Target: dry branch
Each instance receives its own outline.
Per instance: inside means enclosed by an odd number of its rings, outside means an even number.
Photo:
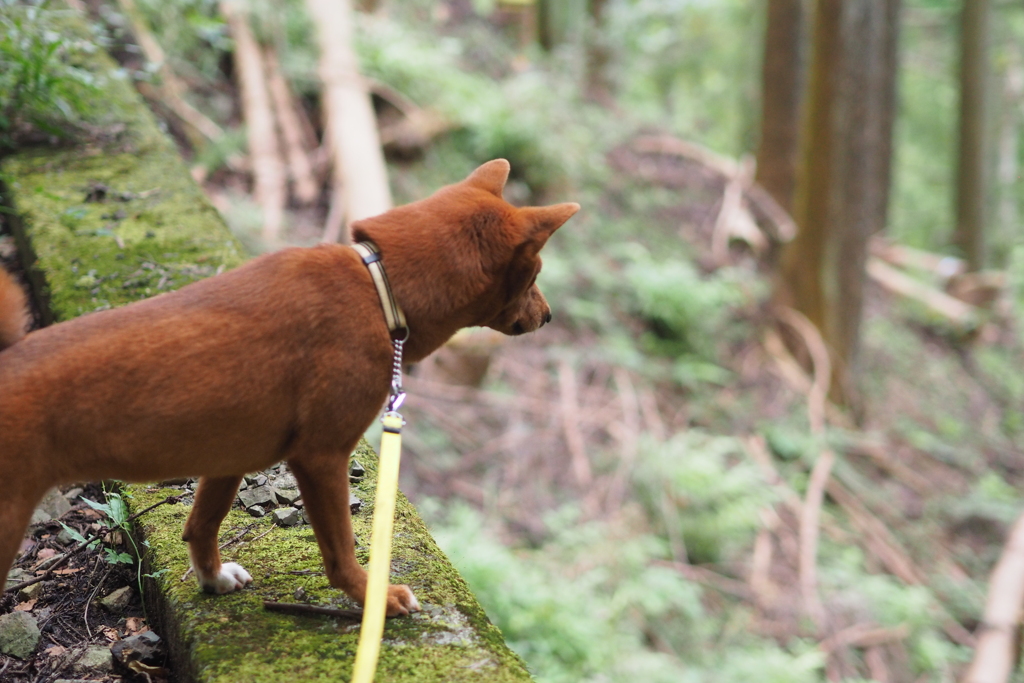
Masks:
[[[893,267],[876,257],[869,257],[866,266],[867,274],[884,288],[894,293],[919,301],[931,310],[945,318],[952,324],[963,331],[968,331],[977,328],[981,320],[980,312],[977,308],[928,285]]]
[[[158,90],[161,99],[167,107],[193,130],[209,141],[213,141],[222,136],[223,130],[214,122],[190,105],[184,98],[184,94],[187,90],[186,86],[171,70],[161,47],[152,34],[133,0],[117,0],[120,6],[131,24],[132,31],[145,58],[150,62],[158,66],[162,83]]]
[[[977,646],[972,663],[964,679],[964,683],[1006,683],[1017,663],[1021,622],[1021,611],[1024,606],[1024,514],[1014,524],[1000,558],[991,574],[986,605],[979,631]]]
[[[299,105],[296,101],[281,69],[280,62],[274,49],[266,47],[264,55],[269,75],[268,84],[284,148],[290,174],[294,183],[295,198],[302,204],[314,203],[319,194],[319,186],[313,174],[313,165],[309,155],[309,149],[305,144],[308,134],[303,131],[304,127],[299,114]]]
[[[652,154],[669,154],[682,157],[699,164],[723,177],[727,182],[743,173],[743,163],[716,153],[700,145],[667,135],[637,137],[632,146],[637,152]],[[772,237],[777,241],[786,242],[790,240],[796,235],[797,227],[791,216],[758,184],[751,182],[744,184],[743,197],[767,219],[773,229]]]
[[[835,458],[831,449],[825,448],[821,452],[812,469],[800,520],[800,541],[799,574],[801,590],[806,611],[820,628],[824,625],[825,612],[818,591],[816,556],[817,557],[821,508]],[[778,319],[793,328],[800,336],[811,357],[813,365],[813,379],[808,395],[808,417],[811,433],[820,437],[825,431],[825,410],[832,372],[831,360],[826,346],[819,331],[802,313],[788,307],[780,307],[777,312]]]
[[[284,165],[280,158],[277,136],[261,51],[250,28],[246,12],[233,0],[222,0],[220,7],[235,42],[235,62],[242,98],[242,105],[254,179],[254,198],[263,211],[263,241],[271,246],[277,242],[284,218],[284,209],[287,197]]]
[[[955,257],[929,252],[890,242],[879,236],[871,237],[869,244],[870,254],[894,266],[905,268],[914,268],[930,272],[943,279],[948,279],[966,271],[966,263],[961,259]]]

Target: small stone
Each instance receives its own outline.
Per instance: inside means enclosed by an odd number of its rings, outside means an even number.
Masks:
[[[360,498],[350,492],[349,497],[350,512],[354,514],[361,509],[362,502]]]
[[[300,498],[296,500],[293,502],[293,506],[299,508],[303,508],[304,506],[304,502],[302,498],[300,496]]]
[[[58,535],[56,539],[59,544],[64,546],[68,546],[75,542],[75,539],[67,529],[62,529]]]
[[[365,477],[365,469],[359,462],[353,459],[350,463],[349,474],[350,478],[350,482],[355,483],[361,480]]]
[[[285,527],[293,526],[299,523],[301,519],[301,515],[297,509],[293,507],[285,507],[274,510],[272,514],[274,523],[280,526]]]
[[[256,486],[265,486],[269,481],[266,476],[262,474],[257,474],[255,482]]]
[[[260,518],[266,515],[266,510],[262,507],[258,505],[254,505],[246,508],[246,512],[252,516],[258,518]]]
[[[71,509],[71,505],[58,489],[53,488],[48,491],[37,506],[33,514],[32,519],[33,524],[44,522],[57,518]]]
[[[299,499],[301,495],[298,489],[279,489],[274,486],[273,490],[278,503],[282,505],[293,505],[295,501]]]
[[[27,580],[33,578],[33,573],[21,568],[12,568],[7,575],[5,587],[17,584]]]
[[[17,611],[0,617],[0,652],[21,659],[26,659],[35,651],[40,639],[40,631],[35,618],[32,614],[22,611]]]
[[[243,484],[242,489],[246,486],[255,484],[256,478],[256,474],[244,474],[243,477]]]
[[[107,646],[101,645],[91,645],[86,650],[82,657],[76,662],[73,668],[74,672],[79,675],[84,675],[94,673],[107,673],[113,670],[113,660],[110,651]]]
[[[238,497],[242,502],[243,506],[247,509],[255,505],[266,506],[271,504],[275,501],[271,487],[260,485],[238,493]]]
[[[277,489],[297,489],[298,484],[293,474],[286,472],[277,475],[273,480],[273,486]]]
[[[32,584],[18,591],[18,599],[22,601],[29,601],[38,598],[43,588],[43,582]]]
[[[75,487],[70,489],[63,494],[65,498],[70,504],[74,504],[79,497],[85,491],[80,487]]]
[[[111,645],[110,650],[115,659],[126,665],[130,662],[139,661],[146,663],[153,663],[160,658],[162,646],[160,637],[152,631],[147,631],[118,641]]]
[[[127,608],[131,601],[133,596],[133,592],[131,586],[125,586],[114,591],[109,594],[100,601],[101,606],[108,611],[115,614],[120,614]]]

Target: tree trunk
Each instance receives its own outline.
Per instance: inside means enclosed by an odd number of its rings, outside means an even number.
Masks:
[[[800,229],[797,237],[783,250],[776,301],[800,310],[818,327],[833,357],[832,399],[856,407],[856,394],[852,381],[857,358],[868,238],[886,222],[895,76],[895,38],[900,0],[818,0],[815,15],[812,62],[801,143],[801,161],[794,198],[794,217]]]
[[[585,58],[586,62],[586,77],[585,92],[588,99],[603,105],[609,106],[614,102],[613,87],[609,73],[609,65],[611,61],[611,50],[604,35],[605,11],[608,0],[588,0],[589,19],[586,34]]]
[[[983,268],[985,258],[984,247],[986,192],[986,141],[987,97],[989,73],[988,55],[989,35],[989,0],[964,0],[961,24],[959,155],[957,173],[956,210],[957,221],[953,241],[967,261],[969,270],[975,271]]]
[[[339,211],[331,211],[340,218],[342,213],[350,226],[353,221],[383,213],[393,206],[375,115],[367,86],[360,74],[352,40],[352,12],[349,0],[306,0],[312,20],[316,23],[320,52],[319,73],[324,85],[324,97],[327,119],[327,137],[330,141],[336,194],[340,193]],[[338,224],[325,229],[325,240],[347,242],[347,235]]]
[[[800,113],[805,77],[805,59],[807,0],[768,0],[767,21],[762,69],[762,110],[760,143],[757,154],[757,167],[755,180],[768,191],[780,206],[791,213],[797,172]]]

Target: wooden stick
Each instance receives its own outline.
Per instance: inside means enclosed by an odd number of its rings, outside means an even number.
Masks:
[[[362,621],[363,609],[342,609],[323,607],[298,603],[282,603],[271,601],[264,601],[263,605],[266,610],[279,613],[301,616],[326,616],[356,622]]]
[[[319,186],[315,179],[308,149],[304,143],[305,136],[298,112],[298,105],[283,74],[277,54],[273,48],[268,47],[263,50],[268,72],[268,85],[290,172],[294,185],[295,198],[302,204],[310,204],[319,197]]]
[[[261,51],[249,26],[247,14],[235,0],[221,0],[220,7],[235,42],[235,65],[242,98],[242,105],[254,179],[254,200],[262,207],[263,217],[262,239],[267,246],[276,246],[284,220],[284,209],[287,197],[284,165],[280,157],[277,136]]]
[[[978,628],[978,642],[972,662],[963,680],[964,683],[1006,683],[1016,666],[1019,642],[1018,638],[1021,625],[1021,611],[1024,606],[1024,515],[1021,515],[1014,525],[1000,557],[990,577],[987,599],[982,621]]]
[[[875,281],[889,291],[918,301],[947,320],[959,329],[966,331],[977,329],[981,320],[980,310],[975,307],[925,284],[888,264],[876,257],[869,257],[866,266],[867,274]]]

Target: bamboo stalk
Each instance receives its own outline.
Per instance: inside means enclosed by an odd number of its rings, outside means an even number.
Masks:
[[[307,8],[316,26],[320,51],[319,73],[324,86],[324,97],[334,176],[331,214],[333,220],[325,227],[324,241],[337,241],[342,238],[341,223],[342,216],[350,223],[379,214],[391,208],[392,199],[375,117],[367,86],[359,71],[357,58],[352,45],[352,10],[349,0],[307,0]]]
[[[286,178],[283,164],[280,157],[277,137],[261,52],[256,40],[250,29],[246,13],[232,0],[222,0],[220,7],[235,41],[235,65],[242,98],[242,106],[246,124],[247,139],[251,157],[254,182],[254,198],[263,210],[263,242],[269,246],[277,243],[284,218],[284,209],[286,201]]]

